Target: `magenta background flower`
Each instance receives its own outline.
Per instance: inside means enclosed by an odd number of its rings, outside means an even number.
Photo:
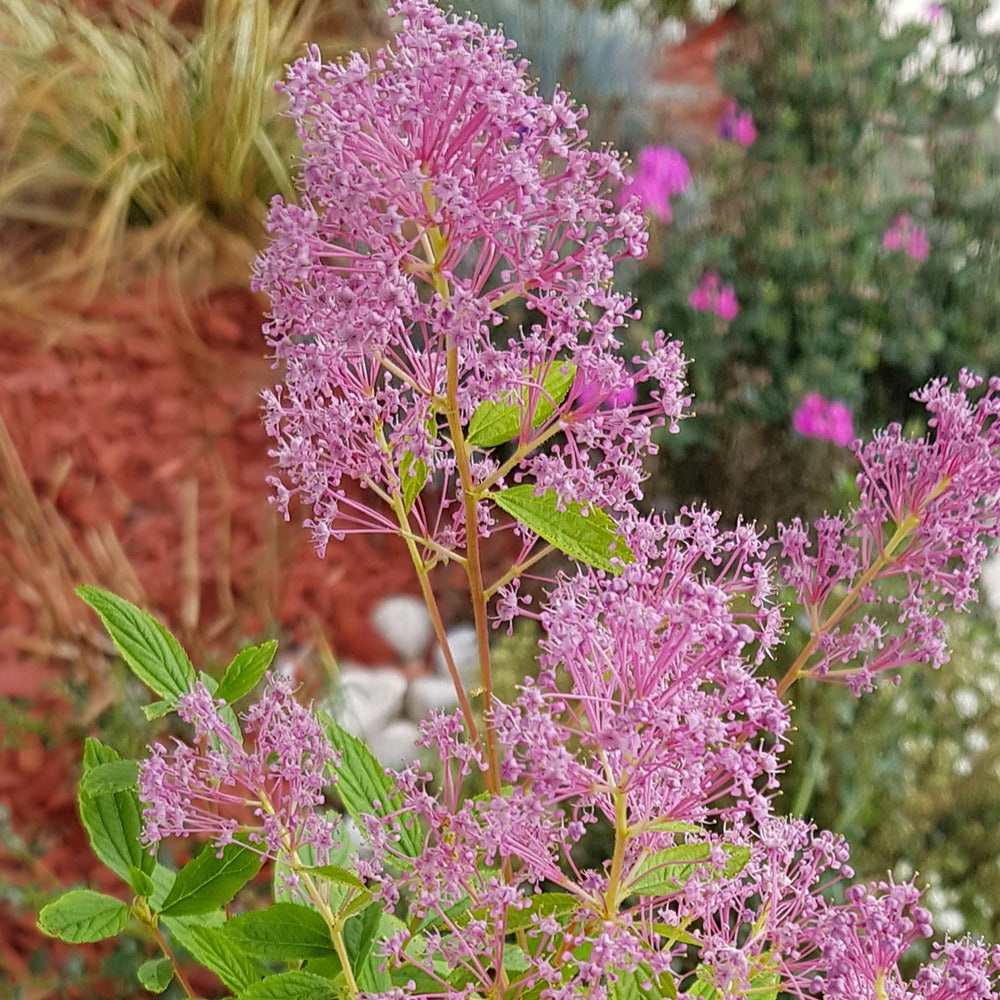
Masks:
[[[636,171],[622,189],[622,198],[637,197],[644,209],[650,210],[661,222],[669,223],[672,218],[670,198],[685,191],[691,183],[690,168],[684,156],[669,146],[644,147],[638,154]]]
[[[930,250],[930,244],[925,229],[914,221],[910,215],[904,213],[896,216],[891,227],[884,232],[882,239],[882,247],[891,252],[902,252],[915,261],[923,261],[928,257]]]
[[[735,101],[730,100],[725,109],[718,128],[719,134],[722,138],[731,140],[745,147],[752,146],[757,137],[757,130],[750,112],[740,108]]]
[[[714,271],[707,271],[698,286],[689,294],[688,303],[695,311],[713,312],[726,322],[731,322],[739,314],[739,305],[732,285],[722,285],[718,273]]]
[[[792,425],[795,431],[804,436],[815,437],[830,441],[842,447],[848,446],[855,438],[852,413],[844,402],[837,400],[828,401],[819,393],[811,392],[805,395],[792,417]]]

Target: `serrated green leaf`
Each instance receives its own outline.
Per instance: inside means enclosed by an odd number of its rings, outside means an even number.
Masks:
[[[165,958],[149,959],[140,966],[137,971],[137,977],[141,985],[150,992],[156,994],[162,993],[171,982],[174,972],[173,966],[169,959]]]
[[[215,692],[215,697],[232,704],[239,700],[251,691],[259,682],[266,672],[272,661],[278,647],[277,641],[270,640],[259,645],[249,646],[237,653],[227,668]]]
[[[674,892],[682,886],[699,862],[707,862],[710,858],[709,844],[701,843],[679,845],[656,852],[642,862],[633,876],[634,881],[628,886],[629,892],[654,895]]]
[[[307,907],[293,903],[277,903],[266,909],[234,917],[227,922],[224,931],[229,940],[249,955],[254,955],[264,959],[291,960],[327,957],[335,953],[328,929],[319,913]]]
[[[98,858],[127,883],[131,884],[131,869],[136,868],[148,874],[153,870],[155,859],[140,843],[141,827],[141,808],[137,792],[127,790],[97,795],[78,795],[79,812],[93,849]],[[120,760],[118,753],[112,748],[105,746],[95,739],[89,738],[85,741],[82,784],[86,783],[89,773],[101,765]]]
[[[402,800],[393,782],[385,773],[385,769],[362,741],[348,733],[328,715],[320,714],[327,736],[340,755],[335,788],[349,815],[363,828],[363,815],[385,818],[400,808]],[[396,831],[400,838],[398,846],[408,857],[416,857],[424,847],[417,826],[396,821]]]
[[[77,594],[97,613],[122,657],[138,678],[163,699],[175,700],[191,688],[195,681],[195,671],[188,657],[174,636],[150,615],[127,600],[95,587],[83,585],[77,588]]]
[[[576,377],[576,367],[567,361],[551,365],[539,389],[538,382],[542,369],[542,365],[536,366],[531,377],[532,385],[521,390],[517,403],[485,401],[478,406],[471,416],[465,440],[474,447],[494,447],[509,441],[520,433],[523,418],[533,404],[530,420],[531,429],[536,429],[549,419],[565,398]]]
[[[150,874],[151,880],[154,886],[154,890],[149,899],[150,906],[157,912],[171,889],[176,878],[176,871],[156,862]]]
[[[723,867],[723,872],[726,878],[733,878],[743,870],[749,862],[751,857],[751,850],[749,846],[735,845],[724,845],[723,849],[727,856],[727,859]]]
[[[490,494],[491,498],[499,507],[571,557],[594,567],[617,575],[623,572],[623,564],[634,562],[634,554],[618,531],[616,523],[606,512],[594,507],[588,508],[577,502],[568,503],[561,511],[558,495],[550,488],[540,497],[536,496],[532,484],[521,484]]]
[[[117,759],[95,766],[87,770],[82,777],[79,788],[80,794],[84,796],[102,795],[117,792],[138,789],[138,761]]]
[[[235,993],[245,990],[265,977],[269,971],[262,961],[244,953],[240,947],[229,939],[221,928],[192,925],[183,921],[167,918],[164,922],[173,937],[198,962],[215,973],[227,988]]]
[[[338,991],[334,984],[328,979],[303,971],[293,970],[268,977],[238,993],[238,1000],[336,1000]]]
[[[580,901],[570,893],[554,892],[545,892],[531,896],[529,905],[522,909],[508,911],[506,928],[509,933],[531,926],[534,914],[557,917],[562,914],[572,912],[580,907]]]
[[[129,883],[136,895],[145,898],[149,897],[155,892],[155,887],[150,875],[133,865],[130,869]]]
[[[677,987],[672,975],[668,971],[657,976],[649,966],[643,963],[634,971],[616,971],[616,981],[613,985],[612,996],[617,1000],[670,1000],[677,1000]]]
[[[37,927],[48,936],[72,943],[89,943],[116,936],[124,930],[131,918],[131,911],[125,903],[108,895],[91,890],[70,890],[40,910]]]
[[[231,843],[222,848],[220,858],[215,844],[207,844],[198,855],[179,871],[171,889],[158,912],[165,916],[181,916],[205,913],[218,909],[231,901],[235,894],[257,874],[263,863],[261,855],[238,843]]]

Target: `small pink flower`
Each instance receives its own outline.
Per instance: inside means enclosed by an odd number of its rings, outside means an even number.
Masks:
[[[641,150],[638,155],[636,172],[622,189],[623,198],[637,197],[644,209],[649,209],[662,223],[669,223],[672,219],[670,197],[684,192],[691,183],[690,169],[684,156],[669,146],[651,146]]]
[[[925,15],[928,21],[932,23],[938,22],[945,16],[946,12],[944,5],[939,3],[928,3],[925,11]]]
[[[892,252],[903,252],[914,261],[923,261],[929,256],[930,244],[925,229],[914,221],[910,215],[903,213],[896,216],[891,227],[884,232],[882,239],[882,245],[885,250]]]
[[[703,277],[698,287],[689,294],[688,303],[693,310],[704,312],[713,312],[726,322],[730,322],[738,315],[739,307],[733,287],[729,285],[721,285],[719,275],[714,271],[707,271]]]
[[[805,396],[793,415],[792,422],[793,428],[801,435],[828,440],[841,447],[847,447],[855,438],[852,414],[846,404],[838,400],[829,401],[817,392],[810,392]]]
[[[719,125],[718,132],[722,138],[731,140],[744,147],[751,147],[757,138],[757,131],[751,113],[740,108],[735,101],[731,100],[727,104]]]

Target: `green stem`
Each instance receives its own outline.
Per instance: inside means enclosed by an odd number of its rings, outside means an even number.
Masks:
[[[504,586],[518,577],[525,571],[555,550],[555,546],[547,543],[522,563],[515,564],[502,576],[484,591],[487,601]]]
[[[630,834],[627,817],[627,803],[625,789],[619,786],[614,789],[615,817],[615,835],[612,861],[605,898],[604,913],[605,919],[612,920],[617,913],[621,901],[619,897],[621,886],[624,863],[625,851]]]
[[[777,690],[779,697],[783,696],[799,677],[816,648],[821,637],[841,622],[854,608],[861,594],[887,566],[894,561],[896,551],[920,523],[920,512],[911,515],[898,524],[892,537],[878,557],[849,591],[826,620],[817,626],[792,665],[778,683]],[[942,490],[940,483],[927,502],[939,495]]]
[[[138,914],[140,920],[148,927],[158,946],[171,963],[175,977],[187,997],[193,998],[197,996],[183,972],[182,968],[169,944],[157,925],[154,914],[150,913],[150,920]]]

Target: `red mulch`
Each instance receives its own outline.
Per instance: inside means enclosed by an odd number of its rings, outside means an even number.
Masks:
[[[269,445],[259,420],[259,391],[278,378],[264,357],[260,304],[246,291],[229,288],[198,304],[182,304],[147,292],[98,303],[84,317],[98,327],[93,333],[67,333],[43,351],[30,336],[4,334],[4,360],[0,378],[0,416],[10,441],[0,440],[0,700],[28,717],[0,713],[0,802],[24,851],[0,827],[0,879],[11,886],[49,890],[83,883],[120,892],[93,857],[76,815],[75,786],[84,735],[97,734],[93,720],[116,695],[108,680],[107,645],[93,615],[71,591],[82,581],[108,587],[144,605],[176,632],[200,664],[209,656],[228,658],[245,642],[278,631],[286,647],[305,648],[322,637],[339,657],[369,663],[394,661],[392,652],[367,624],[372,605],[384,594],[419,592],[404,547],[395,539],[352,536],[318,559],[302,526],[284,524],[268,504]],[[18,906],[0,899],[0,983],[44,983],[28,973],[31,954],[48,948],[48,971],[57,982],[71,955],[96,957],[100,947],[68,948],[42,938],[34,928],[36,897]],[[85,995],[57,986],[30,996],[103,996],[95,979]],[[66,684],[85,685],[86,697],[70,702]]]

